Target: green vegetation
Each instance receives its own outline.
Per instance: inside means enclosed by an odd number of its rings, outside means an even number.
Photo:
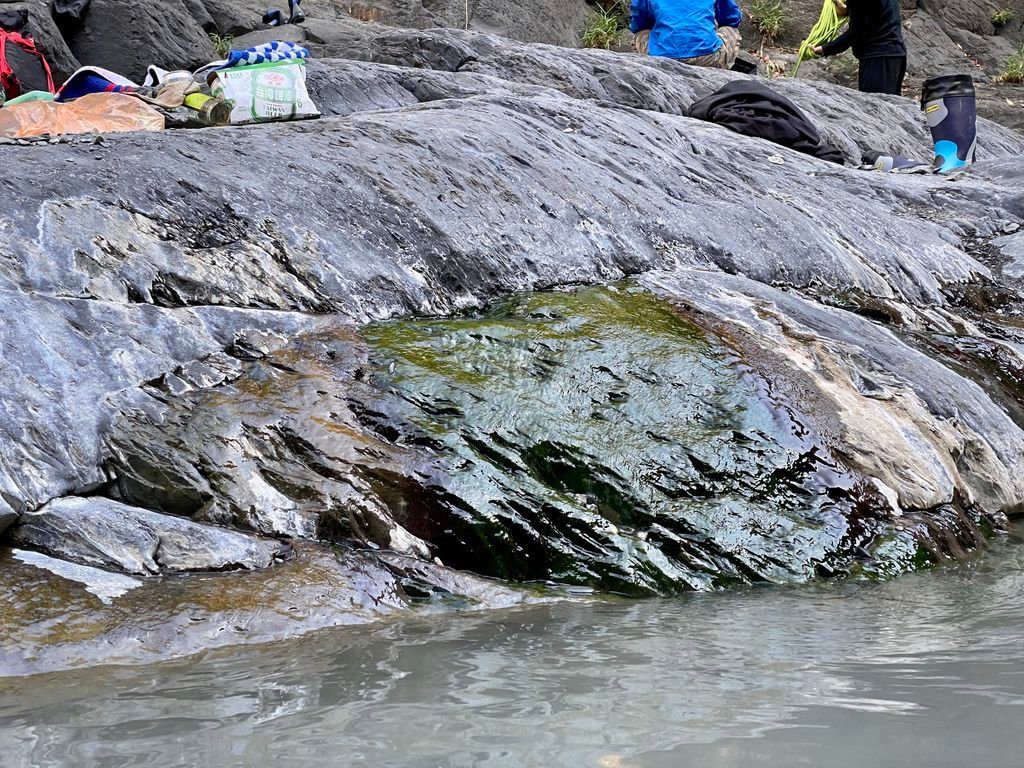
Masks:
[[[787,21],[786,14],[781,0],[755,0],[750,7],[750,15],[758,31],[766,43],[772,43],[782,31]]]
[[[598,8],[589,19],[581,35],[581,46],[588,48],[596,48],[609,49],[618,43],[625,24],[623,9],[619,2],[614,2]]]
[[[991,20],[993,25],[998,28],[1006,25],[1015,20],[1016,16],[1015,12],[1011,9],[1007,8],[1003,8],[992,13]]]
[[[1008,58],[1003,70],[998,80],[1005,83],[1024,83],[1024,45],[1019,50]]]
[[[220,35],[214,32],[210,32],[209,38],[217,54],[222,57],[226,57],[231,49],[234,42],[234,37],[230,35]]]

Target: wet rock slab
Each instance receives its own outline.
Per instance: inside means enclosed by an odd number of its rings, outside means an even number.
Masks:
[[[684,116],[690,102],[737,75],[633,56],[520,45],[484,34],[391,30],[339,23],[345,32],[319,44],[336,59],[311,63],[309,83],[327,117],[317,122],[113,137],[97,145],[0,146],[0,349],[0,525],[61,497],[106,494],[156,512],[274,535],[376,547],[510,579],[555,579],[636,593],[871,570],[887,575],[975,547],[1024,501],[1024,435],[1002,378],[919,345],[922,337],[997,339],[1005,371],[1024,360],[1024,331],[1008,317],[1020,295],[989,258],[1024,217],[1024,140],[981,120],[978,139],[989,159],[956,178],[892,176],[842,168]],[[867,147],[924,157],[931,149],[916,103],[812,83],[778,82],[852,161]],[[66,521],[36,534],[54,553],[66,537],[98,564],[150,573],[164,568],[150,533],[96,550],[97,532],[79,538]],[[397,584],[428,596],[444,588],[445,573],[395,576],[391,560],[338,593],[360,608]],[[632,315],[606,293],[500,301],[514,293],[625,280],[633,276],[662,295],[662,304],[631,293]],[[290,565],[248,572],[255,588]],[[367,328],[367,322],[426,316],[433,320]],[[345,549],[352,568],[366,557]]]
[[[292,558],[274,568],[216,573],[173,574],[157,578],[130,577],[66,563],[36,553],[0,548],[0,568],[5,586],[0,592],[0,676],[15,676],[102,664],[143,664],[226,646],[268,642],[329,628],[363,624],[409,613],[507,607],[550,600],[549,596],[446,570],[442,576],[432,564],[407,565],[399,555],[379,563],[371,554],[348,551],[339,554],[314,544],[299,542]],[[426,577],[437,581],[440,587],[427,586]]]
[[[824,340],[853,324],[862,340],[873,340],[870,322],[825,309],[817,317],[819,378],[783,374],[785,358],[766,376],[765,356],[789,351],[763,328],[765,350],[753,355],[754,346],[680,309],[708,293],[680,281],[652,283],[668,300],[631,283],[512,297],[471,318],[393,321],[298,336],[221,385],[172,393],[162,386],[145,389],[152,405],[116,420],[108,437],[118,495],[135,503],[272,534],[362,541],[482,574],[518,581],[553,581],[633,594],[665,593],[756,581],[795,582],[823,574],[899,572],[926,558],[980,546],[979,525],[1000,526],[999,509],[1015,497],[1012,474],[1021,442],[1013,424],[996,410],[988,414],[973,385],[881,332],[870,350],[903,376],[930,377],[962,398],[964,434],[971,434],[972,450],[953,465],[950,431],[909,393],[899,390],[892,375],[863,369],[842,355],[850,343]],[[960,523],[948,525],[951,542],[936,544],[909,511],[953,504],[960,490],[986,504],[992,516],[972,507]],[[740,292],[714,318],[739,324],[749,300]],[[809,349],[812,330],[790,330]],[[800,303],[786,313],[796,321]]]
[[[158,513],[103,498],[72,498],[55,499],[34,512],[24,514],[8,534],[16,545],[31,547],[75,562],[142,575],[172,572],[187,572],[266,568],[283,559],[288,551],[286,546],[277,541]]]

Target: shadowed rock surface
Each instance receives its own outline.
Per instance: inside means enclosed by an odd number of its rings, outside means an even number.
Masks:
[[[664,61],[525,45],[463,32],[380,32],[364,24],[359,61],[313,61],[309,84],[327,117],[308,123],[114,137],[86,146],[0,147],[0,192],[11,201],[0,226],[0,436],[0,515],[9,520],[64,495],[100,494],[155,511],[285,537],[320,538],[432,561],[415,592],[457,578],[450,566],[512,579],[553,580],[632,593],[668,592],[752,581],[791,581],[835,573],[893,574],[977,549],[1024,502],[1020,307],[1009,242],[1024,216],[1024,139],[982,120],[978,138],[987,161],[956,178],[884,175],[843,168],[682,116],[690,102],[734,76]],[[924,157],[930,146],[915,103],[799,81],[779,85],[851,160],[870,147]],[[630,279],[615,288],[504,299],[514,293]],[[390,567],[384,556],[365,559],[370,570]]]
[[[213,45],[201,26],[193,20],[184,0],[92,0],[80,24],[69,37],[70,48],[80,62],[109,69],[141,83],[150,64],[166,69],[195,69],[217,58]]]

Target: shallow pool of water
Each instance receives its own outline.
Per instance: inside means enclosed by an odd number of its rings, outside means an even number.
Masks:
[[[877,584],[833,582],[798,588],[769,588],[659,600],[561,603],[501,612],[428,616],[387,625],[332,630],[277,644],[224,650],[159,665],[113,668],[0,680],[0,763],[4,766],[286,767],[291,766],[588,766],[620,768],[666,766],[892,766],[1018,768],[1024,757],[1024,547],[1006,544],[978,562]]]

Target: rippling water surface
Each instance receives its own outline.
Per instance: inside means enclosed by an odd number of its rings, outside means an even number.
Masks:
[[[826,583],[804,588],[773,588],[654,601],[555,604],[501,613],[437,615],[379,627],[328,631],[296,641],[224,651],[155,666],[113,668],[0,680],[0,764],[7,766],[204,766],[503,766],[828,766],[1020,767],[1024,759],[1024,548],[1009,544],[980,562],[878,584]]]

